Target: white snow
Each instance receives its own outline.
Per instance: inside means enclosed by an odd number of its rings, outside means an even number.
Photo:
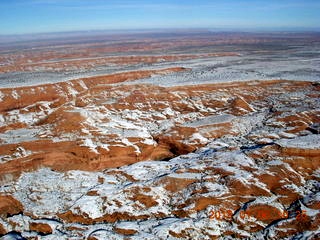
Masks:
[[[103,210],[102,212],[103,201],[101,197],[97,196],[84,196],[77,201],[77,206],[79,206],[79,210],[78,208],[72,208],[73,212],[77,212],[79,214],[85,213],[86,214],[92,219],[95,219],[103,216],[104,214]]]
[[[282,139],[275,142],[281,146],[281,147],[292,148],[311,149],[319,149],[320,147],[320,135],[318,134],[310,134],[312,135],[303,136],[299,136],[295,138],[291,139]]]
[[[0,126],[4,126],[6,121],[3,116],[4,115],[0,114]]]
[[[16,90],[13,90],[11,94],[14,99],[18,99],[20,96],[17,92]]]
[[[2,102],[5,96],[5,94],[0,91],[0,102]]]
[[[118,223],[114,226],[116,226],[116,228],[125,229],[135,230],[137,231],[139,230],[139,226],[137,222],[133,222],[126,221]]]
[[[185,123],[184,126],[189,127],[199,127],[208,125],[217,124],[223,123],[230,122],[236,117],[230,114],[224,114],[222,115],[214,115],[206,117],[196,121],[190,122]]]
[[[280,132],[279,135],[280,137],[285,138],[294,138],[298,136],[292,133]]]
[[[168,107],[164,109],[162,113],[162,114],[172,116],[176,115],[175,114],[175,112],[170,108]]]
[[[204,137],[199,133],[195,133],[191,136],[190,141],[195,140],[199,140],[201,144],[204,144],[209,142],[209,139],[208,139]]]
[[[67,87],[69,94],[73,96],[74,97],[80,93],[69,85]]]
[[[134,147],[135,151],[137,154],[141,154],[141,152],[138,146],[133,144],[134,143],[132,143],[126,138],[124,138],[121,140],[124,145],[125,143],[125,146],[130,146]]]
[[[83,144],[79,145],[81,146],[85,146],[89,148],[92,152],[97,153],[98,153],[97,149],[96,151],[97,145],[93,143],[92,139],[85,138],[87,139],[83,140]]]
[[[97,180],[101,173],[86,172],[80,171],[71,171],[64,173],[58,173],[46,168],[44,168],[36,171],[22,174],[17,183],[16,190],[14,197],[23,203],[25,210],[31,212],[36,216],[50,216],[60,211],[64,211],[73,205],[76,200],[89,190],[89,189],[98,184]]]
[[[12,144],[24,142],[34,141],[39,139],[37,136],[39,132],[39,129],[33,128],[35,129],[26,129],[22,128],[24,129],[9,130],[3,133],[0,133],[0,139],[4,141],[5,143]]]
[[[142,142],[143,144],[156,146],[158,144],[152,139],[144,139]]]
[[[84,89],[88,89],[88,88],[84,82],[82,81],[84,80],[80,80],[79,82],[80,86]]]
[[[201,179],[202,175],[201,173],[190,173],[187,172],[183,173],[173,173],[168,175],[168,176],[173,178],[188,179],[199,179],[197,180]]]

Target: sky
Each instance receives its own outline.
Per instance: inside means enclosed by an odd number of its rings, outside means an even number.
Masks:
[[[155,0],[34,0],[0,0],[0,35],[51,32],[93,30],[155,29],[164,28],[198,28],[242,30],[320,30],[320,0],[170,0],[159,1]]]

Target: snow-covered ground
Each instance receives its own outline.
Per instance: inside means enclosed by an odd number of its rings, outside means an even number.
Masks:
[[[28,225],[37,218],[39,222],[51,225],[52,233],[43,239],[68,239],[72,238],[94,236],[98,239],[126,239],[119,229],[133,232],[129,234],[131,239],[174,239],[175,234],[182,234],[183,238],[191,236],[195,239],[208,239],[210,235],[218,236],[227,231],[236,233],[243,237],[258,239],[262,237],[272,237],[277,230],[275,226],[281,223],[296,220],[291,206],[280,201],[278,196],[271,192],[267,184],[259,180],[259,174],[277,174],[273,168],[275,161],[258,162],[239,151],[233,151],[213,150],[209,147],[205,147],[196,152],[178,157],[165,162],[146,161],[115,169],[109,169],[103,172],[69,171],[63,173],[55,172],[46,168],[29,173],[22,174],[18,181],[5,190],[13,193],[14,197],[22,203],[25,211],[33,216],[17,215],[7,218],[8,222],[15,223],[14,227],[3,221],[0,222],[10,229],[22,232],[22,237],[37,236],[35,232],[28,232]],[[238,182],[256,191],[265,191],[264,196],[253,193],[254,197],[246,196],[248,200],[241,200],[240,211],[261,206],[266,206],[277,209],[281,212],[286,211],[290,212],[289,218],[270,225],[253,217],[242,219],[237,209],[228,204],[232,198],[243,194],[236,186],[232,186],[233,182]],[[320,200],[319,195],[315,191],[320,188],[319,182],[304,178],[298,170],[292,168],[278,157],[277,167],[293,175],[300,176],[300,181],[290,182],[285,186],[304,197],[299,203],[308,216],[314,219],[319,215],[320,211],[308,207],[310,202]],[[232,212],[232,221],[210,219],[210,211],[226,208],[227,205]],[[216,209],[209,205],[201,210],[197,210],[197,199],[218,199],[223,200],[224,204],[215,205]],[[80,216],[74,224],[68,217],[64,222],[57,219],[57,213],[69,212],[75,216]],[[176,181],[181,183],[190,182],[183,188],[177,186],[174,192],[168,190],[168,186]],[[187,205],[181,209],[188,215],[182,218],[175,215],[175,211],[180,208],[180,204]],[[256,224],[266,228],[251,235],[250,230]],[[311,144],[306,137],[298,138],[302,145],[308,144],[316,147],[318,142]],[[306,232],[303,236],[319,234],[319,226],[312,232]],[[226,137],[223,144],[227,147],[230,143]],[[116,222],[107,217],[115,215]],[[124,219],[139,219],[141,216],[142,220],[129,221]],[[223,178],[223,171],[228,172],[228,176]],[[214,173],[213,169],[219,169],[221,173]],[[79,221],[88,222],[87,224],[78,224]],[[207,189],[203,192],[195,193],[201,189]],[[147,202],[154,202],[151,206]],[[140,201],[139,194],[143,197]],[[167,216],[161,219],[161,215]],[[245,169],[255,169],[250,171]]]
[[[41,67],[33,72],[5,73],[0,75],[0,88],[40,85],[44,83],[56,83],[78,78],[143,69],[163,69],[169,67],[186,67],[186,71],[157,75],[133,81],[114,84],[89,85],[85,80],[68,82],[63,86],[56,84],[50,88],[42,86],[25,89],[0,90],[0,103],[3,107],[0,116],[0,232],[1,239],[195,239],[317,239],[320,235],[320,173],[319,166],[320,140],[318,131],[320,111],[319,91],[320,71],[320,48],[316,43],[312,46],[277,46],[279,50],[272,50],[272,46],[265,46],[269,51],[259,51],[259,46],[238,46],[239,56],[209,57],[197,59],[122,66],[104,66],[55,72]],[[29,101],[27,92],[42,100],[35,102]],[[304,81],[268,81],[273,79],[287,79]],[[233,84],[201,85],[239,81]],[[256,81],[241,83],[250,80]]]
[[[278,56],[247,56],[246,55],[231,57],[215,57],[208,59],[189,60],[167,63],[157,63],[149,65],[140,65],[124,67],[99,67],[93,70],[76,71],[60,73],[46,71],[33,72],[5,73],[0,75],[0,88],[38,85],[49,83],[53,83],[87,77],[98,76],[129,71],[138,70],[160,69],[168,67],[184,67],[192,70],[189,71],[171,74],[164,76],[154,76],[150,78],[135,81],[132,83],[143,83],[156,84],[162,86],[187,85],[194,84],[204,84],[224,82],[237,81],[259,80],[282,79],[306,81],[320,81],[320,58],[314,58],[307,59],[303,58],[287,58],[277,59]],[[268,61],[269,57],[272,60]]]
[[[79,78],[105,75],[115,73],[137,70],[159,69],[170,67],[183,67],[191,69],[191,71],[177,73],[164,76],[154,76],[150,78],[136,81],[139,83],[149,83],[164,86],[222,82],[231,81],[263,80],[274,79],[282,79],[308,81],[320,81],[320,45],[316,40],[312,45],[307,38],[300,41],[294,40],[291,42],[275,42],[270,45],[266,44],[256,45],[255,44],[241,45],[235,44],[233,50],[229,45],[209,46],[200,46],[195,50],[194,48],[176,51],[168,50],[167,54],[199,54],[199,52],[213,53],[216,52],[225,52],[227,49],[237,53],[237,56],[224,56],[200,57],[196,59],[168,61],[163,61],[152,63],[138,63],[123,65],[111,64],[94,66],[94,64],[89,68],[75,67],[75,69],[64,69],[57,71],[44,68],[40,68],[33,71],[4,73],[0,74],[0,88],[16,87],[21,86],[28,86],[66,81]],[[120,58],[124,53],[117,53]]]

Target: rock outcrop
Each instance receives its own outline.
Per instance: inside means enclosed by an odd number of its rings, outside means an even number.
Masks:
[[[26,238],[34,238],[40,235],[47,235],[54,238],[123,239],[130,237],[134,239],[177,238],[214,239],[222,236],[234,238],[267,238],[300,236],[307,233],[315,238],[319,235],[320,203],[319,193],[320,136],[309,128],[320,121],[318,94],[320,90],[310,82],[294,82],[281,80],[241,83],[230,83],[206,85],[165,87],[142,84],[128,84],[131,80],[168,71],[180,71],[185,69],[175,69],[127,73],[109,76],[75,80],[70,82],[34,87],[0,90],[3,94],[0,117],[0,157],[1,188],[0,205],[0,235],[20,234]],[[127,84],[110,84],[123,82]]]

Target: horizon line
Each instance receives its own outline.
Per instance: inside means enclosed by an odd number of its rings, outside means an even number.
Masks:
[[[116,32],[120,33],[131,32],[141,33],[146,32],[158,32],[171,30],[180,31],[194,31],[198,30],[210,32],[243,32],[254,33],[273,32],[277,33],[284,32],[320,32],[320,27],[315,27],[317,28],[311,27],[231,27],[226,27],[165,27],[143,28],[131,28],[97,29],[70,30],[64,30],[31,32],[19,33],[1,34],[0,32],[0,37],[21,36],[35,35],[56,34],[61,34],[68,33],[66,34],[78,33],[103,32],[108,33]]]

